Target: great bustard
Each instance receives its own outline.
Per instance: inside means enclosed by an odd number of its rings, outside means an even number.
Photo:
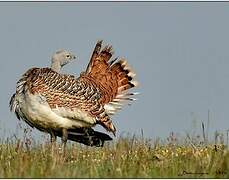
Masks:
[[[61,64],[57,65],[53,62],[51,68],[31,68],[25,73],[17,83],[16,93],[12,97],[10,103],[11,110],[15,112],[18,118],[21,118],[26,121],[29,125],[42,131],[49,132],[53,137],[61,135],[63,144],[65,144],[71,132],[86,131],[97,124],[102,125],[106,130],[115,133],[116,129],[111,120],[110,121],[110,116],[120,109],[125,102],[134,100],[135,99],[130,97],[136,94],[134,93],[128,93],[127,90],[137,85],[137,81],[132,81],[135,75],[127,65],[126,60],[121,60],[117,61],[117,58],[110,61],[112,54],[112,50],[111,46],[106,46],[101,51],[102,41],[98,41],[92,54],[91,59],[85,72],[82,72],[78,79],[71,75],[59,74],[60,68],[75,56],[71,54],[66,55]]]

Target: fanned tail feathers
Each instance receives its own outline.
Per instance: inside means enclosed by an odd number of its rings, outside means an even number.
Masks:
[[[134,87],[138,86],[138,82],[134,78],[136,75],[132,69],[128,65],[126,59],[120,59],[116,58],[111,60],[113,53],[112,46],[105,46],[100,53],[102,41],[98,41],[92,54],[90,62],[87,68],[86,74],[91,77],[99,84],[101,89],[103,93],[103,98],[102,96],[101,101],[104,105],[105,110],[108,115],[112,115],[122,108],[123,105],[131,102],[137,100],[133,97],[139,93],[131,93],[127,91]]]

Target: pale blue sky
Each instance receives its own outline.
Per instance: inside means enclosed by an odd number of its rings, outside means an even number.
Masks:
[[[218,130],[224,131],[229,129],[229,19],[229,3],[177,2],[73,2],[68,3],[60,2],[48,2],[13,3],[0,2],[0,47],[1,51],[0,62],[1,97],[0,104],[1,124],[0,134],[11,134],[16,131],[17,121],[16,117],[9,111],[8,104],[10,97],[14,92],[16,82],[25,71],[33,66],[40,67],[46,67],[50,65],[50,56],[58,49],[62,48],[70,50],[77,55],[77,61],[64,67],[64,72],[77,75],[85,69],[92,51],[97,40],[101,39],[113,45],[116,56],[125,57],[132,68],[136,71],[140,86],[136,91],[142,92],[137,101],[131,107],[126,107],[113,118],[113,122],[117,127],[119,136],[121,132],[139,133],[142,128],[147,137],[165,137],[172,131],[182,134],[192,129],[192,120],[196,118],[198,131],[201,121],[207,121],[207,111],[210,110],[210,128],[211,132]]]

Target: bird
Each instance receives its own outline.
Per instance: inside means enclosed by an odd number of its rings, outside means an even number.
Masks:
[[[55,53],[52,58],[51,68],[47,67],[43,68],[39,68],[35,67],[28,70],[23,74],[17,83],[16,92],[11,98],[10,103],[10,110],[15,113],[18,119],[22,119],[31,126],[36,128],[41,131],[47,132],[51,134],[51,139],[56,140],[55,136],[61,136],[62,142],[65,148],[68,139],[76,139],[78,132],[84,132],[98,137],[101,135],[109,139],[109,136],[93,130],[92,127],[98,124],[104,127],[108,132],[112,132],[115,137],[116,132],[116,128],[111,120],[111,116],[121,109],[126,102],[137,100],[132,97],[139,93],[132,93],[127,90],[137,86],[139,82],[134,79],[136,75],[128,65],[126,60],[117,58],[111,59],[114,53],[112,46],[107,45],[102,49],[102,40],[96,42],[96,44],[85,72],[80,73],[79,77],[67,74],[60,74],[60,69],[76,57],[67,51],[62,50]]]
[[[77,142],[90,146],[95,146],[99,147],[103,146],[105,141],[109,141],[113,139],[108,135],[107,134],[96,131],[95,131],[91,128],[89,128],[86,134],[82,129],[76,129],[73,131],[68,132],[68,139]],[[69,51],[62,49],[60,49],[53,54],[51,60],[51,69],[59,74],[61,70],[63,66],[64,66],[73,60],[77,58],[76,57],[75,55]],[[18,110],[20,110],[20,104],[18,100],[19,99],[21,94],[17,92],[15,93],[14,93],[10,100],[10,110],[14,112],[15,112],[16,115],[18,119],[23,118],[23,115],[20,115]],[[57,141],[56,140],[56,136],[62,137],[62,133],[56,129],[53,129],[50,134],[51,134],[51,142]],[[30,123],[24,116],[25,121],[32,127],[34,127],[34,125],[30,124]],[[20,83],[18,83],[18,84],[20,88]]]

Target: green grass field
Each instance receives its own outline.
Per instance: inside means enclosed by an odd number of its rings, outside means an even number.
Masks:
[[[156,140],[154,141],[144,138],[126,137],[124,138],[120,137],[114,142],[106,143],[103,148],[93,147],[88,147],[75,143],[68,143],[66,154],[64,155],[58,143],[53,149],[46,139],[46,142],[39,143],[29,139],[25,138],[21,140],[2,140],[0,147],[0,177],[3,178],[229,178],[229,152],[227,146],[219,143],[215,144],[195,142],[184,138],[182,142],[172,138],[165,141]]]

